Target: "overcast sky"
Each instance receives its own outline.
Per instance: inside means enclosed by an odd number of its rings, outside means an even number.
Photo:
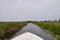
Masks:
[[[60,19],[60,0],[0,0],[0,21],[18,21],[31,20],[38,20],[36,21],[43,20],[49,20]]]

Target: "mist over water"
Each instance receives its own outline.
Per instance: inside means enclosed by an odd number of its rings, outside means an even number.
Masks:
[[[0,0],[0,21],[19,21],[32,20],[38,20],[36,21],[45,20],[49,20],[60,19],[60,0]]]

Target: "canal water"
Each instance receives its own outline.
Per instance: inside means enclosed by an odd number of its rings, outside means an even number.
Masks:
[[[45,40],[54,40],[54,38],[44,31],[36,25],[31,23],[29,23],[29,24],[25,26],[25,27],[20,30],[14,35],[13,36],[12,38],[17,37],[15,36],[21,35],[21,34],[26,32],[30,32],[44,39]]]

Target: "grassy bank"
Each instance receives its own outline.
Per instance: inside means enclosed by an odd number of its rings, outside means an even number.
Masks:
[[[6,40],[16,33],[16,32],[26,25],[27,25],[27,22],[0,22],[0,40]]]
[[[54,37],[58,39],[56,40],[60,40],[60,22],[32,22],[37,25],[44,30],[50,34]]]

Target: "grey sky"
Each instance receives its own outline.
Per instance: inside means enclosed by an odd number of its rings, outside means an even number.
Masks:
[[[31,20],[38,20],[36,21],[43,20],[49,20],[60,19],[60,0],[0,0],[0,21],[18,21]]]

